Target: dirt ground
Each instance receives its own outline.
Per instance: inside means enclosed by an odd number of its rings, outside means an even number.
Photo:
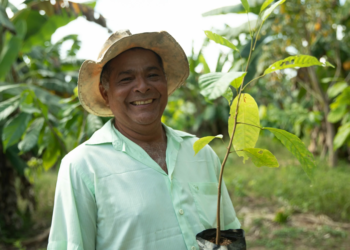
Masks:
[[[263,199],[255,199],[247,197],[238,203],[246,205],[238,207],[236,210],[246,234],[247,249],[254,250],[272,249],[281,250],[295,249],[302,250],[327,250],[331,249],[342,250],[350,250],[350,223],[335,222],[327,216],[323,215],[317,215],[310,213],[303,213],[294,208],[289,208],[277,203],[271,204],[271,202]]]

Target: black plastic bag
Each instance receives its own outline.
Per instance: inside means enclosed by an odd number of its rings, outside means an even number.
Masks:
[[[208,229],[201,232],[196,235],[197,242],[200,250],[246,250],[246,243],[244,234],[244,230],[240,229],[221,230],[221,238],[226,238],[232,241],[229,245],[225,246],[216,245],[216,244],[209,241],[211,239],[216,237],[216,230],[217,229],[213,228],[212,229]]]

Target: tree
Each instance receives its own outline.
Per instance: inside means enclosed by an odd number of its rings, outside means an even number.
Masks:
[[[262,75],[264,67],[270,64],[274,58],[283,58],[300,53],[314,56],[323,60],[330,58],[330,62],[336,65],[336,69],[327,71],[312,67],[305,69],[289,70],[289,76],[273,75],[266,81],[261,80],[260,84],[269,87],[270,94],[265,92],[256,93],[257,97],[271,95],[271,91],[278,93],[273,97],[279,104],[278,109],[285,111],[284,100],[289,98],[297,107],[299,102],[308,101],[307,111],[317,114],[317,119],[304,119],[305,123],[301,124],[297,119],[289,121],[293,128],[296,122],[301,126],[313,124],[313,128],[309,133],[311,137],[311,143],[309,147],[313,152],[317,153],[317,144],[325,144],[320,156],[329,154],[329,166],[336,166],[337,153],[334,149],[333,142],[338,126],[328,119],[331,110],[330,105],[334,96],[329,96],[329,88],[341,82],[348,84],[349,78],[349,70],[347,62],[350,52],[347,45],[349,41],[349,32],[345,27],[349,26],[350,16],[349,12],[350,6],[349,2],[333,0],[321,1],[313,1],[289,0],[276,12],[276,19],[267,18],[265,26],[261,27],[261,34],[255,46],[255,55],[251,60],[251,70],[253,74],[246,77],[246,83],[255,76]],[[243,59],[236,61],[234,67],[238,67],[242,62],[247,60],[247,52],[250,46],[250,36],[249,27],[247,23],[237,28],[228,27],[218,33],[232,41],[236,40],[238,44],[245,47],[241,54]],[[289,78],[293,76],[293,95],[280,89],[275,83],[276,78]],[[242,13],[241,9],[236,6],[230,6],[202,14],[206,16],[219,14]],[[262,1],[253,1],[254,8],[249,9],[251,14],[256,14],[256,9],[262,6]],[[241,34],[245,34],[247,39],[243,39]],[[251,27],[257,29],[254,22]],[[346,116],[343,109],[342,117]],[[293,113],[293,107],[288,110]],[[305,127],[311,129],[311,125]],[[317,120],[322,117],[321,121]]]
[[[22,198],[27,199],[27,210],[32,211],[35,206],[35,200],[31,190],[31,180],[36,169],[32,166],[43,167],[46,171],[53,166],[72,148],[92,134],[102,123],[99,118],[87,116],[81,107],[76,95],[76,86],[78,70],[82,61],[75,58],[76,54],[80,47],[80,43],[76,35],[66,36],[55,44],[51,44],[51,37],[57,28],[64,26],[79,16],[85,16],[87,20],[95,22],[106,28],[106,22],[103,16],[97,14],[93,10],[95,3],[83,4],[60,0],[55,2],[30,0],[26,1],[26,8],[19,10],[6,0],[1,2],[0,9],[0,125],[1,136],[0,153],[0,191],[2,199],[0,201],[0,230],[11,234],[11,229],[19,229],[22,225],[21,214],[18,210],[16,190],[14,185],[15,179],[19,179]],[[63,43],[71,40],[72,45],[66,56],[61,55],[60,47]],[[14,15],[10,20],[5,12],[6,8],[11,8]],[[42,160],[42,165],[33,163],[37,159]],[[31,162],[32,167],[28,168],[28,162]],[[92,123],[86,123],[87,118]]]

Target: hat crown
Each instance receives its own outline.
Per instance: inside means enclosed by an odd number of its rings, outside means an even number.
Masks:
[[[103,45],[101,50],[98,56],[98,60],[102,57],[107,49],[114,43],[124,37],[132,35],[130,31],[127,29],[123,30],[120,30],[113,33],[107,40]]]

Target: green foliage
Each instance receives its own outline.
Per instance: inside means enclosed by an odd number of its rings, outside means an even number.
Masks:
[[[241,2],[247,13],[248,12],[250,11],[250,7],[248,1],[246,0],[241,0]]]
[[[265,0],[265,1],[261,7],[260,12],[260,13],[266,9],[274,0]]]
[[[281,142],[298,160],[300,162],[303,169],[307,175],[310,179],[311,180],[313,180],[313,173],[316,167],[314,158],[312,154],[307,149],[303,142],[296,136],[286,131],[280,129],[272,128],[265,127],[264,129],[268,130],[274,134]]]
[[[231,106],[229,119],[228,126],[228,131],[231,138],[235,121],[236,112],[238,112],[236,129],[235,134],[233,140],[233,146],[236,151],[237,155],[243,157],[243,161],[249,159],[249,154],[243,151],[238,151],[247,148],[254,148],[259,136],[260,131],[260,127],[259,112],[258,107],[253,97],[246,93],[241,95],[239,106],[239,111],[236,110],[238,101],[238,97],[235,98]]]
[[[44,124],[45,119],[43,117],[39,117],[32,121],[29,127],[28,127],[23,139],[18,145],[18,149],[22,152],[26,152],[30,150],[37,144],[40,132]]]
[[[77,52],[80,48],[80,42],[75,35],[66,36],[55,44],[51,44],[51,35],[59,28],[80,16],[84,16],[89,20],[106,28],[106,21],[100,14],[97,20],[94,15],[93,4],[80,4],[62,0],[50,1],[32,0],[34,1],[25,1],[25,7],[19,10],[6,1],[0,4],[0,118],[1,150],[6,158],[3,168],[11,169],[3,173],[2,180],[8,180],[7,184],[1,183],[0,188],[7,198],[0,201],[0,207],[11,207],[11,213],[24,218],[28,211],[19,212],[17,205],[17,198],[15,193],[11,193],[11,189],[2,189],[4,185],[11,186],[17,177],[25,187],[26,192],[30,193],[30,185],[26,179],[33,181],[40,171],[45,171],[58,164],[63,155],[91,136],[93,132],[101,126],[103,122],[100,117],[87,116],[74,93],[78,75],[78,71],[82,61],[75,58]],[[24,225],[19,221],[14,221],[14,217],[3,219],[8,215],[0,215],[0,231],[3,232],[3,225],[6,229],[6,233],[12,234],[11,228],[17,230],[14,225]],[[72,45],[65,55],[61,53],[61,45],[67,41],[72,41]],[[9,19],[4,8],[10,7],[15,15]],[[40,164],[33,165],[28,159],[38,159]],[[23,194],[26,200],[32,199],[31,195]],[[9,223],[4,226],[3,221],[7,221]],[[68,8],[63,6],[70,4]]]
[[[278,162],[275,156],[269,151],[265,149],[255,148],[246,148],[241,150],[244,151],[248,157],[251,157],[252,161],[256,167],[274,167],[272,168],[279,167],[279,166]]]
[[[328,89],[331,96],[336,97],[334,101],[330,106],[331,110],[327,116],[327,120],[333,123],[341,121],[341,125],[338,129],[338,131],[334,138],[334,148],[337,149],[345,145],[350,145],[350,129],[349,131],[350,123],[350,87],[348,87],[346,83],[339,82]]]
[[[264,75],[280,70],[288,68],[302,67],[319,66],[330,66],[335,67],[329,63],[322,63],[318,61],[315,57],[306,55],[298,55],[296,56],[291,56],[287,58],[274,63],[267,68],[264,72]]]
[[[21,113],[11,119],[6,123],[4,128],[2,132],[2,140],[4,151],[11,146],[17,143],[20,139],[25,131],[28,124],[31,118],[32,117],[28,114],[24,113]]]
[[[331,98],[333,98],[340,94],[344,89],[348,87],[347,83],[345,82],[339,82],[337,83],[336,83],[332,86],[328,88],[327,93],[327,95]]]
[[[15,27],[11,21],[9,19],[6,13],[6,9],[4,9],[8,6],[2,6],[4,5],[0,4],[0,27],[3,27],[8,30],[12,33],[16,33],[16,31]]]
[[[22,21],[17,23],[17,34],[12,36],[1,51],[0,58],[0,80],[3,80],[9,71],[11,67],[13,62],[17,59],[17,56],[21,48],[22,44],[23,35],[25,34],[25,28],[26,30],[25,23]]]
[[[195,155],[205,146],[210,143],[213,139],[218,138],[222,139],[223,137],[223,135],[218,135],[216,136],[211,136],[203,137],[198,140],[194,143],[193,148],[195,152]]]
[[[246,74],[246,72],[229,72],[227,73],[210,73],[202,75],[199,78],[199,85],[201,89],[200,93],[210,99],[215,99],[219,97],[224,94],[228,87],[230,85],[236,88],[238,88],[242,82],[242,80]]]
[[[239,51],[236,46],[229,41],[225,38],[217,34],[207,30],[208,31],[205,31],[206,36],[210,39],[217,43],[232,49],[236,51]]]
[[[272,5],[267,9],[266,10],[262,16],[262,20],[265,21],[277,7],[285,2],[287,0],[281,0],[277,2]],[[266,6],[270,4],[273,1],[268,1],[271,2],[266,5]],[[264,7],[263,5],[262,7]]]
[[[349,140],[350,136],[350,123],[347,123],[339,127],[338,131],[334,139],[334,145],[335,149],[340,148],[345,142]]]

